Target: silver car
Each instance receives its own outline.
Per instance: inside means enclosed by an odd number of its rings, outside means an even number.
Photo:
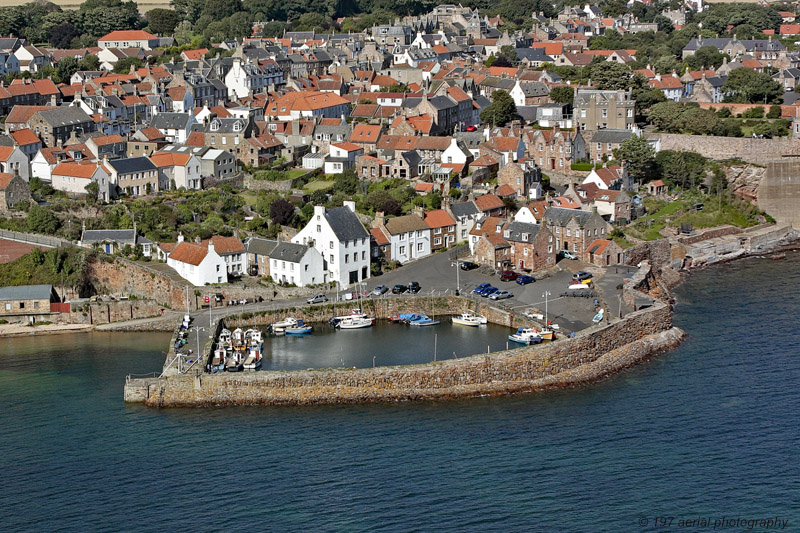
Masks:
[[[512,298],[514,295],[510,291],[506,290],[499,290],[489,296],[489,299],[494,300],[499,300],[503,299]]]
[[[373,289],[371,294],[374,296],[380,296],[387,292],[389,290],[387,286],[381,284],[377,286]]]
[[[307,304],[323,303],[328,301],[328,297],[323,294],[317,294],[307,300]]]

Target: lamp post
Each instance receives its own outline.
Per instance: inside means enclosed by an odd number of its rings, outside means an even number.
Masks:
[[[547,326],[549,325],[548,316],[548,297],[552,294],[548,291],[544,291],[546,292],[542,295],[545,299],[545,325]]]
[[[456,270],[457,283],[455,293],[456,297],[460,295],[460,264],[458,259],[457,258],[453,264],[455,266]]]

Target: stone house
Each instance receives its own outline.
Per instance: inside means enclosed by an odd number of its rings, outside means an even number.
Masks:
[[[511,244],[512,267],[523,271],[542,271],[555,265],[557,252],[553,235],[545,225],[523,222],[515,220],[505,226],[503,236],[505,240]]]
[[[618,149],[623,141],[635,135],[631,130],[609,129],[595,131],[593,136],[590,131],[587,135],[588,156],[590,161],[598,163],[606,160],[610,160],[614,159],[614,150]]]
[[[51,285],[26,285],[24,286],[12,286],[0,288],[0,315],[25,315],[50,313],[50,304],[60,302],[57,294]]]
[[[586,149],[583,135],[579,132],[571,132],[562,130],[557,126],[550,130],[534,130],[529,137],[528,154],[540,167],[551,170],[569,171],[572,163],[584,159],[586,155]]]
[[[487,235],[498,235],[502,237],[504,228],[507,221],[504,217],[482,216],[475,223],[473,227],[469,232],[469,237],[468,242],[470,249],[470,251],[474,256],[475,252],[475,246],[482,236]]]
[[[355,168],[359,179],[381,180],[389,174],[389,162],[371,155],[357,155],[356,159]]]
[[[382,212],[378,212],[375,217],[374,226],[380,229],[390,242],[392,259],[404,263],[431,255],[431,229],[418,213],[386,219]]]
[[[618,90],[603,90],[576,88],[574,98],[574,120],[578,129],[582,131],[590,131],[602,129],[632,129],[634,122],[635,102],[630,91]]]
[[[146,257],[151,257],[155,249],[155,243],[145,237],[138,235],[135,226],[133,229],[111,230],[82,230],[79,246],[86,248],[92,248],[96,247],[109,254],[122,251],[127,244],[133,248],[137,246],[141,246],[142,254]]]
[[[169,190],[173,188],[180,188],[198,190],[202,188],[201,167],[201,163],[199,159],[191,153],[167,152],[156,152],[150,156],[151,162],[158,168],[159,182],[159,190]]]
[[[556,251],[567,250],[574,252],[579,257],[584,257],[590,243],[597,238],[605,238],[610,229],[609,225],[598,213],[597,208],[592,208],[592,211],[554,207],[549,207],[542,220],[550,229],[555,239],[555,247]]]
[[[279,241],[269,239],[265,239],[258,237],[250,237],[243,242],[247,252],[248,275],[264,277],[270,276],[270,257],[272,253]]]
[[[489,266],[498,270],[502,270],[508,267],[513,259],[511,253],[511,245],[503,238],[502,234],[491,234],[483,232],[477,239],[474,246],[473,257],[476,263]]]
[[[148,194],[159,190],[159,174],[158,169],[147,157],[134,157],[121,159],[104,161],[104,166],[110,171],[110,181],[123,191],[130,196],[138,196]]]
[[[489,193],[479,196],[474,199],[474,202],[480,212],[486,216],[498,216],[496,217],[504,216],[507,210],[504,202],[497,195]]]
[[[370,232],[371,257],[373,261],[377,262],[381,261],[390,262],[392,261],[391,250],[391,240],[386,235],[381,228],[373,228],[369,230]]]
[[[456,233],[456,222],[450,214],[443,209],[437,209],[426,212],[423,219],[430,229],[432,235],[431,252],[435,252],[438,250],[447,248],[455,244],[457,240]]]
[[[598,190],[594,197],[594,201],[592,205],[597,209],[599,214],[611,222],[618,222],[629,223],[631,219],[632,207],[631,200],[628,194],[623,190]]]
[[[607,266],[620,264],[624,262],[624,255],[623,250],[618,244],[611,240],[605,239],[595,239],[588,246],[583,258],[587,262],[599,266]]]
[[[0,173],[0,212],[6,213],[18,204],[27,204],[31,198],[30,189],[27,182],[18,175],[9,173]]]
[[[498,172],[497,177],[498,188],[506,185],[515,191],[517,198],[524,199],[537,199],[542,196],[541,179],[541,172],[539,167],[534,163],[529,160],[523,163],[511,162],[502,167]]]
[[[58,107],[48,108],[36,111],[27,121],[27,125],[42,141],[48,147],[60,146],[65,143],[73,132],[79,136],[86,133],[90,133],[96,130],[95,122],[86,112],[79,108],[71,107]]]

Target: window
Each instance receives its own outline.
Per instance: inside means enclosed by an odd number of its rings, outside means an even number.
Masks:
[[[362,257],[361,256],[362,260],[366,260],[366,251],[362,251],[361,253]]]
[[[400,246],[399,249],[399,253],[400,255],[404,255],[405,253],[405,246]]]
[[[330,241],[329,244],[329,248],[332,249],[333,249],[334,246],[333,241]]]
[[[216,265],[216,271],[219,272],[220,270],[220,265]]]
[[[575,237],[579,237],[580,235],[580,231],[581,230],[577,229],[575,231]]]
[[[417,246],[417,251],[422,251],[423,249],[423,243],[418,243]]]
[[[20,302],[19,305],[19,309],[23,309],[25,308],[25,304],[24,302]]]
[[[527,247],[523,249],[523,254],[526,258],[529,254],[529,250]]]
[[[434,240],[434,245],[441,245],[442,242],[441,237],[436,237]]]
[[[628,118],[632,118],[633,116],[633,109],[628,109],[627,112],[627,116]]]
[[[307,273],[309,270],[309,265],[307,264],[305,266],[304,264],[304,269]]]
[[[553,251],[553,249],[552,245],[549,245],[548,248],[548,252],[550,255]]]
[[[555,229],[556,234],[559,234],[560,232],[560,227],[556,227]]]
[[[6,311],[10,311],[11,309],[11,305],[10,303],[6,303],[5,305],[5,309]]]
[[[348,263],[349,263],[349,254],[345,254],[345,261],[343,262]]]
[[[577,243],[573,243],[573,251],[577,252]]]
[[[440,235],[442,232],[442,228],[435,228],[434,230],[434,234],[436,235]]]
[[[602,118],[607,118],[608,114],[608,110],[607,109],[603,109],[601,114]]]
[[[566,230],[566,234],[568,237],[571,236],[571,231],[568,227]]]
[[[331,255],[329,255],[329,262],[331,265],[334,264],[334,257],[331,253]]]

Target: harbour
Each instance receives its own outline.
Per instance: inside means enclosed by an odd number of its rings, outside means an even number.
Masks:
[[[161,365],[170,334],[97,332],[2,339],[0,443],[26,460],[4,456],[4,492],[0,499],[11,510],[0,517],[3,531],[128,529],[134,515],[137,529],[191,528],[224,529],[234,520],[239,527],[264,528],[264,515],[269,515],[269,529],[404,530],[407,523],[441,523],[460,530],[548,529],[578,531],[627,531],[635,528],[640,515],[654,509],[686,509],[686,514],[745,516],[773,515],[790,520],[787,531],[800,519],[800,512],[789,484],[794,467],[785,463],[795,450],[796,397],[800,332],[778,321],[764,321],[758,349],[730,333],[751,328],[753,317],[796,316],[800,309],[800,257],[790,251],[784,261],[751,259],[694,273],[676,292],[675,323],[689,334],[680,347],[606,380],[577,389],[463,401],[340,405],[262,409],[255,407],[157,410],[120,402],[119,385],[127,373],[146,373]],[[220,443],[256,443],[262,455],[253,469],[219,460]],[[239,504],[253,494],[259,494],[259,513]],[[216,493],[213,506],[201,496]],[[312,340],[283,337],[281,343]],[[592,505],[592,513],[573,512]],[[404,333],[426,333],[426,327]],[[48,513],[36,512],[46,502]],[[679,485],[679,492],[664,488]]]

